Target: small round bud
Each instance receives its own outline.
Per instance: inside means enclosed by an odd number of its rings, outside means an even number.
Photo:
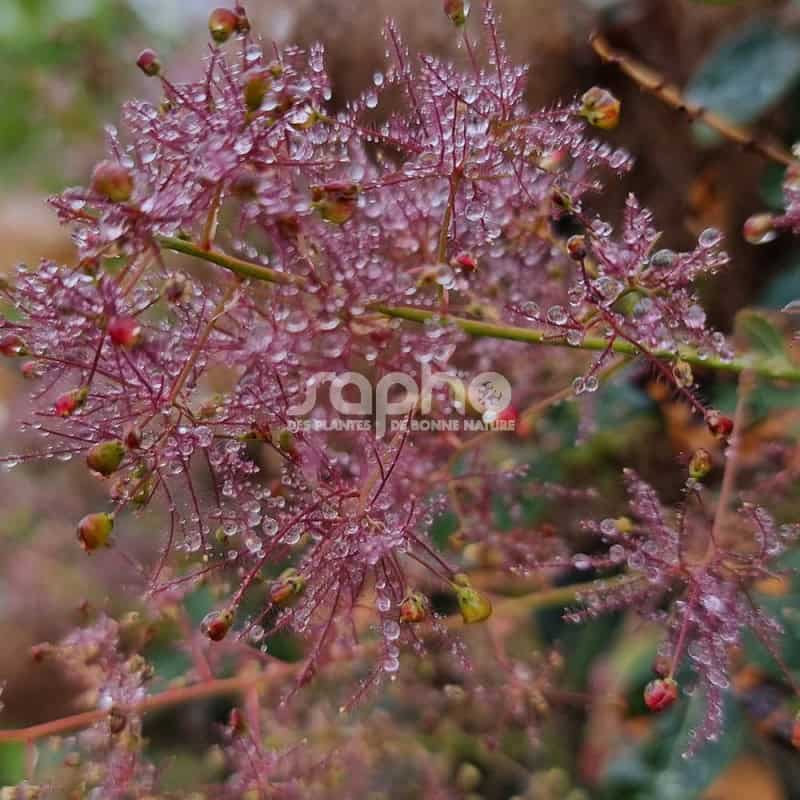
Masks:
[[[90,448],[87,454],[86,459],[87,466],[94,472],[105,477],[108,477],[118,470],[124,458],[126,451],[125,445],[119,440],[108,440],[96,444]]]
[[[519,413],[514,405],[508,405],[498,413],[490,423],[493,429],[504,431],[515,431],[519,417]],[[486,419],[485,414],[483,419]]]
[[[139,55],[137,59],[137,65],[146,76],[151,77],[159,76],[161,69],[161,64],[157,54],[151,49],[144,49]]]
[[[719,438],[724,439],[729,438],[733,431],[734,425],[733,420],[716,410],[712,409],[706,414],[706,424],[711,433]]]
[[[686,361],[682,359],[678,359],[673,365],[672,372],[674,378],[677,386],[684,388],[692,386],[694,382],[694,377],[691,365]]]
[[[98,512],[84,516],[80,521],[77,530],[77,536],[81,545],[86,552],[91,552],[103,547],[110,547],[110,539],[114,524],[114,517],[112,513]]]
[[[583,261],[587,256],[586,238],[582,235],[572,235],[567,242],[567,250],[570,257],[576,261]]]
[[[487,597],[472,587],[467,576],[463,574],[456,574],[451,585],[456,594],[456,597],[463,620],[466,624],[472,624],[482,622],[489,618],[492,613],[492,605]]]
[[[70,416],[84,404],[88,398],[89,392],[88,387],[82,387],[68,391],[57,398],[54,406],[54,410],[57,415],[65,418]]]
[[[142,439],[142,432],[138,427],[131,425],[125,429],[123,436],[123,440],[126,448],[134,450],[138,449],[141,445]]]
[[[245,105],[248,111],[254,113],[260,110],[271,85],[271,80],[267,72],[260,70],[246,77],[243,89],[243,94]]]
[[[707,476],[711,471],[713,464],[711,453],[707,450],[701,448],[694,452],[689,464],[689,474],[692,479],[697,480],[701,480]]]
[[[458,768],[455,779],[456,786],[463,791],[473,791],[477,789],[482,780],[482,774],[479,768],[473,764],[468,762],[463,762]]]
[[[305,589],[306,585],[306,579],[293,568],[289,568],[282,573],[279,578],[272,583],[269,590],[269,596],[272,603],[279,606],[285,606],[301,595]]]
[[[399,618],[401,622],[411,624],[417,624],[422,622],[427,618],[428,612],[428,604],[427,599],[422,593],[414,591],[407,595],[401,603],[399,609]]]
[[[244,36],[250,33],[251,29],[251,24],[248,16],[243,6],[236,4],[235,11],[237,18],[237,23],[236,30],[237,34]]]
[[[677,683],[673,678],[653,679],[644,689],[644,700],[648,710],[658,713],[663,711],[672,706],[679,696],[679,688]]]
[[[50,655],[51,655],[54,649],[53,645],[47,642],[43,642],[31,646],[30,653],[31,659],[36,663],[41,663]]]
[[[478,263],[476,259],[472,254],[465,252],[461,252],[451,260],[451,266],[460,270],[465,273],[472,273],[476,271],[478,267]]]
[[[592,126],[607,130],[615,128],[619,124],[620,112],[620,101],[606,89],[594,86],[582,95],[580,113]]]
[[[104,161],[97,164],[94,169],[91,180],[91,188],[95,193],[103,196],[113,202],[126,202],[131,198],[134,186],[133,178],[130,172],[118,162]]]
[[[232,609],[223,609],[223,610],[209,612],[203,619],[200,626],[201,632],[212,641],[218,642],[224,639],[232,626],[234,619],[234,613]]]
[[[465,24],[470,11],[470,0],[444,0],[443,5],[444,12],[455,25],[460,27]]]
[[[293,433],[287,429],[282,429],[278,434],[278,448],[287,453],[295,450],[295,441]]]
[[[26,379],[33,379],[41,376],[41,372],[42,364],[34,359],[23,363],[20,368],[22,376]]]
[[[123,347],[127,349],[131,349],[140,343],[142,336],[142,327],[137,318],[132,316],[119,316],[112,317],[108,324],[107,329],[108,334],[112,342],[116,345]]]
[[[622,535],[628,535],[632,532],[634,527],[631,518],[624,516],[614,519],[614,524],[617,531]]]
[[[356,209],[360,187],[356,184],[333,182],[328,184],[312,187],[312,205],[317,209],[324,220],[331,223],[341,225],[348,221],[353,215]]]
[[[225,8],[217,8],[211,12],[208,22],[209,32],[213,41],[219,44],[225,43],[237,30],[240,24],[238,15],[232,10]]]
[[[775,216],[769,213],[761,213],[749,217],[745,222],[743,228],[743,234],[746,241],[751,244],[755,245],[764,244],[775,240],[777,236],[777,232],[775,228]]]
[[[569,155],[569,150],[565,147],[543,152],[537,159],[537,163],[540,168],[546,172],[556,172],[563,166]]]
[[[800,712],[795,716],[792,728],[791,737],[791,742],[794,748],[800,750]]]
[[[228,725],[228,733],[232,736],[239,736],[247,732],[247,725],[243,714],[238,708],[234,707],[229,714]]]
[[[23,356],[27,354],[26,345],[23,339],[15,333],[10,333],[0,338],[0,353],[5,356],[11,357],[16,356]]]
[[[570,213],[574,210],[574,205],[572,196],[558,186],[553,186],[550,198],[553,209],[557,214]]]

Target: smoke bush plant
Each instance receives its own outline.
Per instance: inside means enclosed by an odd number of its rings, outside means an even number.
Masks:
[[[72,228],[77,263],[22,266],[2,292],[16,310],[3,321],[1,348],[35,384],[32,429],[49,438],[42,453],[9,455],[7,465],[34,458],[81,458],[108,487],[108,504],[77,523],[78,543],[96,559],[167,516],[157,557],[132,572],[153,615],[202,583],[215,586],[220,603],[202,622],[205,680],[223,655],[245,658],[285,629],[308,641],[301,668],[277,671],[289,693],[353,655],[372,665],[351,699],[398,671],[403,647],[423,655],[441,644],[463,665],[469,657],[436,595],[450,594],[465,623],[481,623],[493,615],[492,601],[473,574],[476,565],[552,579],[590,569],[601,578],[532,596],[529,604],[562,604],[578,621],[628,606],[663,624],[666,634],[645,703],[657,712],[679,699],[682,663],[705,694],[707,714],[689,749],[717,736],[742,624],[751,626],[779,659],[780,625],[756,606],[751,586],[765,576],[798,528],[778,525],[764,508],[746,503],[733,515],[738,437],[747,390],[735,421],[705,405],[692,367],[797,381],[792,365],[736,356],[723,335],[710,329],[694,286],[728,264],[718,230],[704,230],[691,251],[664,248],[650,214],[630,195],[619,229],[588,210],[590,198],[631,167],[631,156],[594,136],[619,121],[619,101],[597,86],[571,102],[532,112],[522,99],[528,70],[509,62],[491,5],[483,7],[483,54],[466,31],[468,3],[446,1],[443,7],[463,41],[464,63],[457,66],[430,56],[411,57],[391,22],[385,30],[388,64],[365,93],[335,112],[321,48],[270,47],[252,33],[243,7],[213,11],[203,72],[194,83],[173,83],[153,50],[142,52],[137,66],[164,90],[161,105],[134,100],[123,106],[123,133],[108,127],[108,151],[85,188],[71,188],[51,200],[61,220]],[[422,363],[468,378],[488,369],[508,376],[514,388],[514,405],[502,413],[524,439],[542,412],[571,394],[590,396],[621,364],[635,357],[671,388],[723,443],[724,478],[718,499],[707,485],[715,456],[703,450],[691,455],[681,506],[666,510],[648,484],[626,470],[631,515],[584,524],[608,549],[576,554],[570,532],[525,528],[520,503],[531,496],[570,499],[596,519],[594,491],[531,482],[522,463],[498,461],[489,443],[510,433],[439,433],[403,428],[377,440],[370,431],[291,430],[289,411],[323,372],[361,371],[375,381],[391,370],[416,376]],[[81,745],[99,757],[93,797],[152,792],[157,773],[141,759],[141,713],[162,701],[146,692],[147,665],[107,616],[37,656],[64,655],[90,673],[99,703]],[[236,710],[226,733],[232,776],[216,796],[312,796],[299,755],[271,752]],[[537,677],[528,664],[510,666],[497,703],[528,730],[545,705],[540,687],[554,678],[551,662]],[[440,386],[430,418],[493,413]],[[430,539],[434,520],[446,509],[458,515],[458,529],[444,551]],[[497,496],[510,508],[512,531],[498,532],[492,514]],[[336,420],[334,406],[320,401],[312,416],[319,423]],[[385,96],[393,111],[377,124],[374,111]]]

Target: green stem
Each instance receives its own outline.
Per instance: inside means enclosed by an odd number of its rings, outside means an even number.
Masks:
[[[504,618],[526,613],[541,609],[574,606],[578,604],[580,598],[588,594],[610,592],[641,580],[641,575],[633,573],[620,575],[608,578],[600,578],[589,581],[544,589],[528,594],[501,600],[495,603],[495,613]]]
[[[390,317],[418,323],[434,320],[455,326],[471,336],[516,341],[531,344],[571,348],[577,350],[601,352],[607,349],[609,341],[602,337],[586,337],[577,345],[570,345],[564,337],[540,330],[479,321],[419,308],[374,303],[369,306],[370,310]],[[302,289],[307,288],[310,282],[303,277],[282,272],[231,256],[216,250],[207,251],[192,243],[178,238],[162,236],[157,239],[163,248],[185,254],[226,268],[243,277],[285,285],[292,285]],[[681,348],[680,357],[693,366],[737,375],[748,370],[761,377],[776,380],[800,382],[800,368],[782,360],[763,359],[752,353],[727,361],[714,357],[703,357],[693,348]],[[612,352],[629,357],[641,355],[640,351],[633,343],[617,338],[611,347]],[[649,354],[668,362],[675,361],[676,355],[672,350],[654,350]]]
[[[194,257],[223,267],[243,277],[251,279],[286,285],[292,285],[302,288],[306,288],[309,282],[301,276],[285,273],[228,255],[218,250],[206,250],[189,241],[175,237],[157,236],[157,241],[162,248]]]

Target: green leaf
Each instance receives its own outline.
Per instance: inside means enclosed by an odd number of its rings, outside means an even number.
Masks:
[[[800,297],[800,260],[792,259],[765,287],[758,298],[758,305],[765,308],[774,309],[780,309],[793,300]]]
[[[0,745],[0,785],[11,784],[16,784],[24,779],[25,771],[25,749],[22,743],[14,742],[10,742]]]
[[[691,100],[720,113],[738,123],[749,123],[775,103],[790,89],[800,75],[800,37],[771,23],[757,22],[747,24],[721,43],[701,65],[689,83],[686,93]],[[698,138],[705,144],[715,143],[719,138],[705,126],[698,126]]]
[[[725,730],[719,741],[703,743],[692,758],[683,758],[691,735],[702,721],[705,710],[705,697],[697,691],[690,699],[656,720],[652,736],[636,748],[622,753],[619,758],[609,765],[600,796],[606,800],[695,800],[703,795],[704,791],[733,761],[741,749],[746,737],[747,728],[742,714],[735,702],[728,697],[725,710],[726,720]]]
[[[786,170],[784,166],[776,164],[768,164],[760,181],[760,195],[770,209],[777,212],[783,211],[786,204],[783,189],[783,183]]]
[[[768,358],[785,357],[785,347],[783,335],[763,316],[757,313],[747,312],[737,316],[737,327],[746,338],[752,350]]]
[[[725,704],[725,730],[719,741],[702,743],[693,757],[685,759],[684,754],[690,736],[700,724],[705,713],[705,697],[697,691],[691,700],[682,726],[674,740],[671,752],[665,769],[654,776],[651,800],[686,800],[700,796],[704,791],[734,759],[743,744],[745,727],[741,712],[733,701],[727,696]]]

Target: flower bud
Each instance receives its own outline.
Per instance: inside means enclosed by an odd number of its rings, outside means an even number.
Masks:
[[[620,115],[620,101],[607,90],[596,86],[590,89],[582,95],[580,113],[592,126],[607,130],[615,128],[618,124]]]
[[[546,172],[556,172],[563,166],[569,155],[569,150],[565,147],[543,152],[538,158],[536,162],[540,168]]]
[[[85,403],[89,395],[89,391],[87,387],[82,387],[68,391],[57,398],[54,406],[54,410],[57,415],[65,418],[70,416]]]
[[[657,713],[665,710],[675,703],[679,695],[679,688],[677,683],[673,678],[653,679],[644,689],[644,700],[646,705],[649,710]]]
[[[713,466],[712,456],[708,450],[701,448],[694,452],[689,464],[689,476],[695,480],[701,480],[709,474]]]
[[[571,258],[576,261],[581,261],[585,259],[587,254],[586,238],[582,235],[572,235],[567,242],[567,250],[570,257]]]
[[[123,438],[125,446],[128,449],[136,450],[141,446],[142,438],[142,432],[138,427],[131,425],[126,428],[123,434]]]
[[[80,521],[77,530],[77,536],[81,545],[86,552],[91,552],[103,547],[110,547],[110,539],[114,524],[114,514],[98,512],[84,516]]]
[[[791,742],[794,748],[800,750],[800,711],[795,717],[792,728],[791,738]]]
[[[228,722],[228,733],[232,736],[239,736],[247,732],[247,725],[244,717],[242,713],[238,708],[234,707],[230,712]]]
[[[0,353],[8,357],[17,356],[22,356],[26,355],[26,345],[23,339],[16,334],[11,333],[0,338]]]
[[[112,342],[116,345],[123,347],[127,349],[131,349],[140,343],[142,336],[142,327],[137,318],[132,316],[117,316],[111,318],[106,329]]]
[[[212,11],[209,17],[208,24],[210,34],[213,41],[219,44],[225,43],[237,30],[240,24],[238,15],[232,10],[225,8],[217,8]]]
[[[777,232],[775,228],[775,217],[769,213],[759,213],[748,218],[745,222],[743,228],[743,234],[746,241],[751,244],[756,245],[767,243],[773,241],[777,236]]]
[[[463,762],[459,767],[456,774],[455,779],[456,786],[461,790],[467,792],[474,791],[479,787],[482,780],[482,774],[479,768],[473,764],[468,762]]]
[[[293,568],[289,568],[282,573],[279,578],[272,582],[269,591],[269,596],[272,603],[279,606],[283,606],[287,605],[302,594],[306,586],[306,579]]]
[[[691,365],[686,361],[682,359],[678,359],[673,365],[672,372],[674,378],[677,386],[684,388],[692,386],[694,382],[694,377]]]
[[[91,470],[105,477],[109,476],[118,470],[124,458],[126,451],[124,444],[118,440],[108,440],[96,444],[89,449],[86,458],[86,463]]]
[[[227,608],[220,611],[213,611],[208,613],[203,619],[200,626],[201,633],[206,636],[212,641],[217,642],[224,639],[232,626],[234,619],[234,613],[232,609]]]
[[[134,186],[133,178],[130,172],[118,162],[108,161],[102,161],[95,166],[91,180],[91,190],[113,202],[126,202],[131,198]]]
[[[512,431],[516,429],[517,424],[519,417],[519,413],[514,405],[508,405],[498,413],[490,423],[493,428],[502,431]],[[486,420],[486,416],[484,413],[484,420]]]
[[[472,254],[465,252],[461,252],[451,260],[451,266],[458,269],[467,274],[475,272],[478,267],[478,263],[476,259]]]
[[[470,11],[470,0],[444,0],[443,7],[445,13],[455,25],[460,27],[465,24]]]
[[[159,76],[161,69],[161,64],[157,54],[151,49],[144,49],[139,55],[137,59],[137,65],[146,76],[151,77]]]
[[[235,6],[235,11],[237,18],[237,23],[236,30],[237,34],[244,36],[251,32],[251,23],[244,7],[238,4]]]
[[[487,597],[472,587],[467,576],[463,574],[459,574],[454,577],[451,585],[456,594],[456,597],[463,620],[466,624],[472,624],[484,621],[492,615],[492,605]]]
[[[427,599],[422,593],[414,591],[408,594],[401,603],[399,609],[399,620],[404,623],[415,624],[423,622],[426,618],[428,613],[428,604]]]
[[[273,441],[277,448],[288,455],[295,455],[297,451],[294,434],[288,429],[282,429],[277,432],[277,435],[272,435]]]
[[[360,187],[356,184],[333,182],[328,184],[312,187],[312,206],[317,209],[324,220],[331,223],[341,225],[348,221],[354,214],[357,204]]]
[[[622,535],[628,535],[632,532],[634,527],[631,518],[624,516],[622,516],[615,519],[614,522],[616,530]]]
[[[271,81],[267,73],[263,71],[257,71],[246,78],[243,89],[243,94],[245,105],[248,111],[254,113],[261,109],[263,101],[271,86]]]
[[[35,360],[31,360],[23,363],[20,368],[22,376],[26,379],[33,379],[41,376],[40,371],[42,366],[40,362]]]
[[[711,433],[721,439],[727,439],[732,434],[734,426],[733,420],[716,410],[712,409],[706,415],[706,424]]]
[[[558,186],[553,186],[551,193],[551,202],[553,209],[557,214],[562,213],[571,213],[574,209],[574,204],[572,196]]]

